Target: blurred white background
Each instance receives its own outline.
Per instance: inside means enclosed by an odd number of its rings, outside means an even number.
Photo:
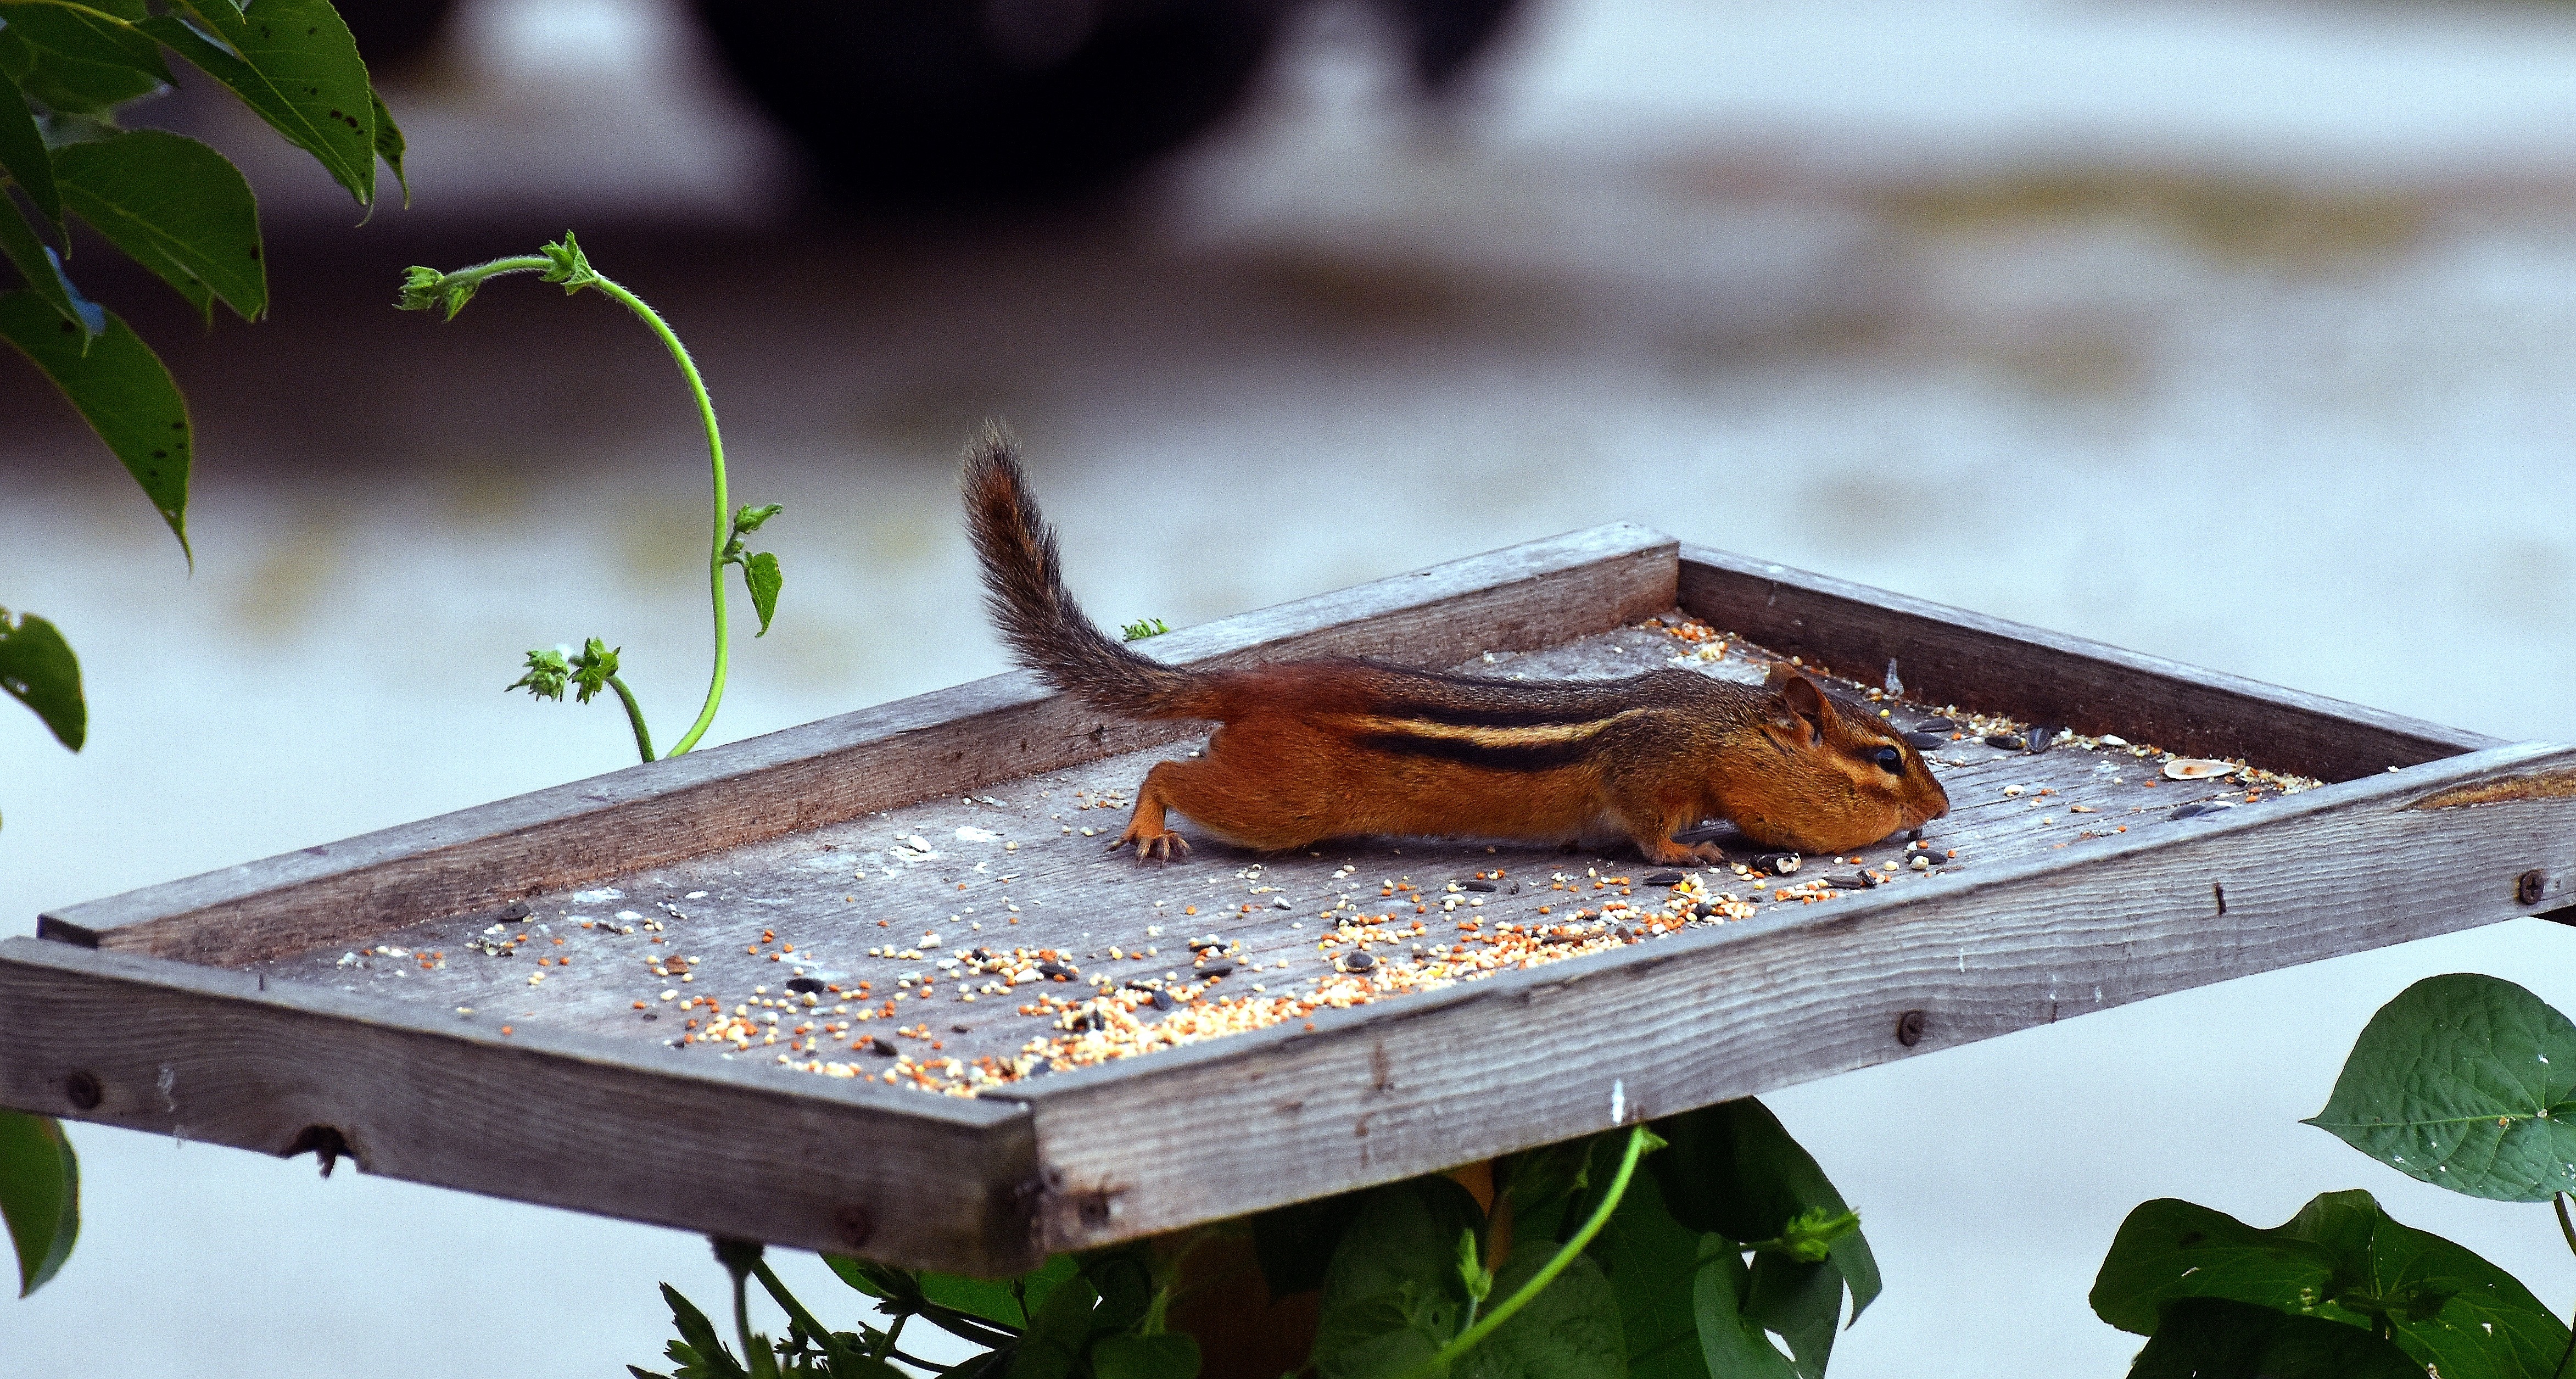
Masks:
[[[949,505],[954,448],[987,411],[1017,424],[1093,613],[1185,624],[1608,519],[2504,737],[2566,737],[2576,710],[2576,479],[2576,7],[2534,5],[1538,0],[1457,102],[1433,112],[1405,97],[1381,35],[1354,11],[1306,15],[1238,118],[1117,201],[1004,225],[854,220],[804,193],[794,157],[711,71],[681,13],[645,0],[471,0],[441,56],[387,91],[411,135],[416,205],[360,227],[322,175],[195,91],[170,116],[239,155],[264,193],[274,319],[199,331],[133,280],[90,283],[163,347],[199,414],[195,577],[130,486],[32,373],[0,368],[0,599],[57,620],[85,660],[92,743],[72,757],[25,717],[0,717],[0,917],[17,933],[40,911],[622,766],[619,716],[502,695],[523,648],[599,634],[617,645],[660,725],[685,721],[704,670],[703,459],[668,360],[610,304],[516,281],[489,289],[451,326],[387,309],[402,267],[521,252],[573,225],[601,268],[660,304],[699,354],[727,423],[738,499],[788,505],[769,530],[789,580],[775,632],[738,646],[724,741],[1000,670]],[[2367,1014],[2421,975],[2486,970],[2576,1011],[2569,930],[2529,921],[2188,993],[1769,1097],[1863,1213],[1890,1288],[1834,1355],[1849,1378],[2120,1372],[2136,1343],[2092,1318],[2084,1296],[2118,1220],[2142,1199],[2180,1195],[2269,1226],[2317,1192],[2355,1186],[2515,1271],[2554,1307],[2576,1295],[2576,1271],[2544,1209],[2479,1203],[2410,1183],[2306,1127]],[[0,1372],[154,1376],[620,1374],[668,1335],[657,1281],[717,1304],[723,1277],[696,1238],[80,1126],[87,1222],[71,1267],[33,1300],[0,1304]],[[828,1318],[856,1300],[802,1256],[786,1271]]]

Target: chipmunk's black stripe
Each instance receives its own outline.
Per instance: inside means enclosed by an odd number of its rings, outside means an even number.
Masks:
[[[1362,734],[1353,740],[1360,746],[1394,755],[1435,758],[1498,771],[1538,772],[1572,764],[1587,757],[1590,738],[1529,744],[1491,745],[1454,737],[1394,733]]]
[[[1566,726],[1597,722],[1615,715],[1626,705],[1573,705],[1503,709],[1470,707],[1409,700],[1383,704],[1376,712],[1385,717],[1416,719],[1445,726],[1506,728]]]

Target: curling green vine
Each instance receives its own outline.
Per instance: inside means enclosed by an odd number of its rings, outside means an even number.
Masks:
[[[765,637],[774,616],[783,578],[775,554],[750,550],[746,539],[783,511],[781,504],[732,507],[723,439],[707,387],[689,351],[665,320],[632,290],[594,270],[570,231],[559,242],[546,244],[539,254],[506,257],[449,272],[418,266],[409,269],[397,305],[404,310],[439,310],[451,321],[488,280],[530,271],[573,294],[595,289],[626,307],[654,333],[675,360],[694,402],[707,442],[712,492],[712,525],[708,567],[713,626],[712,664],[704,702],[693,724],[663,755],[677,756],[694,748],[710,728],[720,707],[730,670],[730,629],[726,568],[738,567]],[[637,697],[619,674],[619,650],[592,636],[578,653],[546,648],[528,651],[523,675],[507,687],[559,702],[569,686],[579,703],[587,703],[603,689],[613,690],[627,714],[641,760],[656,760],[649,728]]]

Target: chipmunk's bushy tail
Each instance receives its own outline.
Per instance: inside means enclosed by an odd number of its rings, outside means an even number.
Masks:
[[[1203,717],[1204,677],[1157,663],[1108,638],[1087,618],[1063,584],[1056,538],[1031,496],[1009,432],[989,422],[966,450],[962,478],[968,530],[981,564],[987,611],[1017,660],[1055,688],[1103,710],[1139,719]]]

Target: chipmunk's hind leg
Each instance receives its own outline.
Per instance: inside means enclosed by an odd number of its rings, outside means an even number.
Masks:
[[[1167,810],[1171,805],[1173,778],[1186,763],[1163,762],[1150,769],[1140,787],[1129,822],[1121,836],[1107,847],[1112,852],[1133,844],[1139,864],[1150,860],[1171,861],[1186,857],[1190,849],[1186,839],[1167,825]]]

